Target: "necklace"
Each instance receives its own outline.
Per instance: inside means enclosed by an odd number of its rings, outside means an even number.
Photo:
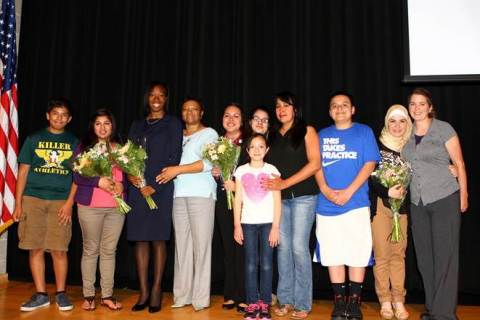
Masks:
[[[186,143],[187,145],[189,141],[190,141],[191,137],[186,137],[184,136],[183,138],[182,147],[185,147]]]
[[[152,125],[160,121],[162,119],[160,118],[146,118],[146,120],[147,124]]]
[[[197,127],[192,131],[188,131],[187,128],[185,129],[184,130],[182,147],[186,147],[184,146],[191,140],[192,136],[203,129],[205,128],[203,127],[205,126],[201,125]]]

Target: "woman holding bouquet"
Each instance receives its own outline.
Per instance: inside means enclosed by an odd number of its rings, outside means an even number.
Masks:
[[[113,296],[113,291],[115,267],[115,260],[117,244],[123,227],[125,216],[119,213],[116,202],[112,195],[122,195],[124,178],[120,169],[114,166],[112,170],[112,177],[99,177],[87,178],[74,171],[74,182],[78,187],[75,199],[78,206],[78,216],[83,238],[83,250],[81,262],[84,302],[81,308],[90,311],[95,309],[95,283],[98,258],[100,258],[101,294],[101,304],[112,310],[120,310],[122,306]],[[88,132],[75,152],[75,156],[94,147],[98,142],[108,144],[110,148],[115,148],[118,142],[114,115],[106,109],[98,109],[90,119]]]
[[[164,83],[153,82],[148,87],[145,96],[145,103],[148,113],[146,118],[134,122],[130,128],[129,139],[135,143],[145,148],[148,156],[146,163],[144,176],[146,181],[146,186],[142,185],[141,180],[137,177],[128,176],[131,185],[128,200],[133,210],[127,215],[127,240],[135,242],[135,248],[136,264],[140,289],[140,295],[136,304],[132,307],[132,311],[140,311],[149,306],[149,313],[158,312],[161,308],[161,283],[167,255],[165,241],[170,239],[173,196],[174,187],[172,182],[158,184],[155,180],[165,167],[177,165],[180,160],[182,145],[182,125],[179,119],[167,113],[168,88]],[[150,259],[151,255],[153,259],[153,282],[150,289],[148,280]],[[158,207],[154,210],[150,209],[145,200],[146,196],[151,196]]]
[[[282,176],[270,179],[265,183],[265,187],[270,190],[281,190],[282,200],[282,218],[280,224],[280,237],[278,251],[278,266],[279,276],[277,294],[279,305],[274,311],[277,316],[285,316],[291,313],[290,317],[294,319],[302,319],[307,317],[312,307],[312,265],[309,244],[310,235],[315,217],[316,196],[318,189],[313,175],[320,169],[320,157],[318,137],[315,129],[307,125],[301,118],[295,95],[289,92],[282,92],[275,95],[276,110],[276,116],[279,123],[279,128],[270,132],[271,143],[268,161],[277,168]]]
[[[220,176],[220,171],[217,167],[212,172],[218,183],[217,194],[217,200],[215,210],[215,219],[222,241],[224,257],[224,302],[222,306],[225,309],[231,309],[237,306],[237,311],[243,311],[246,306],[245,302],[244,261],[244,255],[243,248],[235,242],[233,235],[234,229],[233,210],[228,209],[226,191],[229,185],[228,181],[224,186]],[[243,123],[244,119],[243,110],[241,106],[235,103],[230,103],[224,108],[222,122],[225,137],[229,139],[235,144],[241,147],[243,142]],[[227,190],[234,191],[231,188]]]
[[[422,88],[415,88],[409,97],[409,112],[414,121],[413,133],[401,152],[405,159],[411,163],[413,170],[412,181],[410,185],[411,211],[411,224],[418,266],[424,283],[426,313],[422,315],[422,319],[457,319],[456,312],[458,285],[459,255],[460,227],[461,221],[459,213],[467,211],[468,205],[467,178],[459,138],[452,126],[445,121],[436,120],[430,92]],[[458,170],[458,180],[453,176],[448,167],[451,160]]]
[[[186,127],[183,131],[183,148],[181,160],[179,165],[166,167],[156,178],[157,183],[164,184],[174,179],[175,188],[173,206],[173,223],[175,234],[175,255],[173,292],[174,296],[174,308],[186,306],[191,304],[196,311],[206,308],[210,305],[211,254],[214,223],[214,213],[217,185],[210,171],[212,167],[208,161],[202,159],[203,148],[206,144],[216,142],[218,138],[216,131],[203,125],[201,121],[204,113],[204,107],[200,100],[191,98],[183,102],[181,114]]]
[[[373,268],[375,279],[375,288],[381,307],[380,314],[383,319],[391,319],[395,316],[399,320],[408,320],[409,314],[404,306],[406,290],[404,286],[405,276],[405,253],[407,245],[407,199],[401,206],[399,219],[402,235],[398,242],[392,242],[390,238],[392,230],[392,212],[389,202],[389,198],[402,199],[405,195],[405,187],[399,185],[389,188],[385,187],[376,179],[372,177],[370,181],[372,198],[371,212],[374,216],[372,224],[372,235],[375,264]],[[401,105],[392,105],[388,110],[385,117],[385,125],[381,132],[379,145],[381,157],[380,163],[398,163],[401,150],[410,137],[412,129],[412,123],[406,108]]]

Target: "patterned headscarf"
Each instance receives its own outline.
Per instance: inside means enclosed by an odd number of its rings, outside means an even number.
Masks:
[[[384,127],[381,132],[379,140],[388,148],[397,152],[400,152],[409,139],[411,135],[412,129],[412,122],[407,110],[404,106],[397,104],[391,106],[386,113]],[[388,130],[388,122],[390,118],[399,116],[405,118],[407,121],[407,127],[405,132],[403,136],[399,137],[394,137]]]

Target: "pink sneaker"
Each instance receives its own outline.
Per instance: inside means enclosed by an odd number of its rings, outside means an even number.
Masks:
[[[258,304],[254,303],[250,304],[245,308],[244,320],[256,320],[259,313],[260,307]]]
[[[266,320],[271,320],[271,318],[270,305],[265,303],[261,300],[256,303],[259,305],[259,319]]]

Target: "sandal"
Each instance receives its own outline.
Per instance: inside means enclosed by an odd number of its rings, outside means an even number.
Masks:
[[[120,310],[122,307],[122,305],[112,296],[108,297],[101,298],[101,305],[108,307],[111,310]]]
[[[230,299],[231,300],[224,301],[222,305],[222,308],[228,310],[232,309],[234,308],[236,304],[235,301],[234,301]]]
[[[274,313],[278,316],[283,317],[281,316],[285,316],[288,314],[292,311],[294,310],[293,305],[289,304],[281,304],[283,305],[279,305],[274,309]]]
[[[294,310],[290,316],[290,319],[298,320],[305,319],[308,317],[309,311],[301,310]]]
[[[409,314],[404,305],[402,302],[396,302],[398,303],[393,303],[394,313],[395,317],[399,320],[406,320],[409,318]]]
[[[390,320],[393,319],[394,315],[394,312],[392,308],[392,304],[389,302],[383,302],[381,305],[380,314],[381,318],[386,320]]]
[[[84,301],[82,305],[82,309],[88,311],[92,311],[96,309],[95,302],[95,296],[91,296],[87,297],[84,297]]]
[[[273,293],[271,294],[272,298],[271,306],[272,306],[276,305],[278,301],[277,296],[277,295]]]
[[[246,303],[242,302],[241,302],[237,304],[237,312],[241,313],[245,313],[245,311],[248,306]]]

